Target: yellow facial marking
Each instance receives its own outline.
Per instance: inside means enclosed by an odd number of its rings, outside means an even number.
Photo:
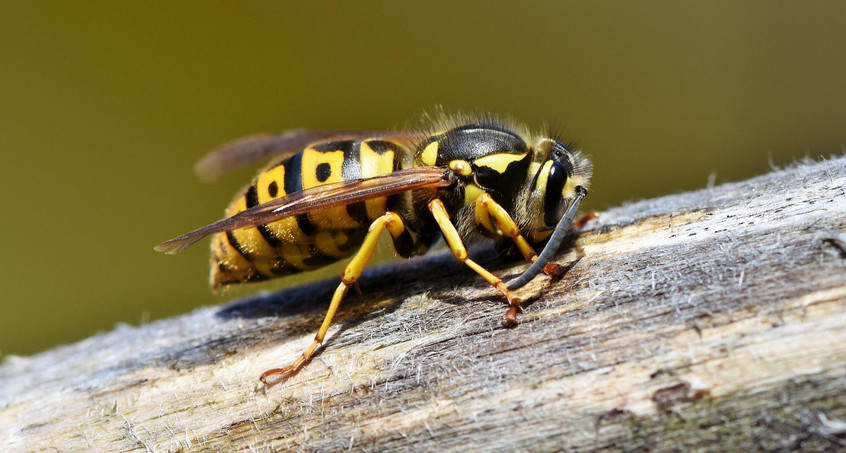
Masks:
[[[565,198],[571,198],[575,197],[575,189],[576,185],[572,177],[568,179],[564,186],[562,190],[562,196]]]
[[[510,163],[525,159],[526,154],[497,153],[481,157],[475,160],[474,163],[478,166],[483,166],[491,169],[499,173],[504,173]]]
[[[537,162],[531,162],[529,166],[528,174],[529,180],[530,180],[535,176],[540,169],[541,168],[541,164]]]
[[[465,191],[464,200],[464,206],[472,206],[475,204],[478,197],[486,192],[477,186],[472,184],[469,184],[464,187]]]
[[[547,161],[541,166],[539,166],[539,173],[534,173],[538,175],[535,187],[533,190],[529,200],[530,204],[528,208],[529,212],[542,213],[544,209],[543,205],[548,181],[549,170],[552,165],[552,161]],[[545,226],[542,215],[535,217],[537,225],[534,226],[538,227]],[[533,233],[531,234],[533,242],[537,242],[537,236]]]
[[[439,146],[437,141],[435,141],[426,146],[426,147],[421,154],[420,158],[423,163],[430,166],[434,166],[437,160],[438,150]]]
[[[552,165],[552,161],[546,161],[541,168],[536,185],[536,191],[541,191],[545,192],[548,180],[549,171]]]
[[[469,176],[472,172],[471,166],[468,161],[462,160],[454,160],[449,163],[449,168],[457,174],[461,176]]]

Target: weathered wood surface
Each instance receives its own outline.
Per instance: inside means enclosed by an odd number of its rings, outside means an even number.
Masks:
[[[136,327],[120,326],[113,331],[30,357],[9,357],[0,368],[0,443],[4,450],[174,451],[179,450],[449,450],[508,451],[680,449],[723,450],[846,450],[846,157],[796,166],[747,181],[630,204],[604,212],[558,261],[571,264],[570,272],[556,283],[540,276],[520,293],[535,297],[515,329],[503,328],[500,320],[506,308],[502,298],[445,254],[370,271],[363,284],[364,296],[352,295],[342,308],[324,351],[295,378],[265,391],[256,379],[263,370],[289,362],[311,341],[336,282],[322,282]],[[516,276],[526,265],[515,261],[498,267],[499,275]]]

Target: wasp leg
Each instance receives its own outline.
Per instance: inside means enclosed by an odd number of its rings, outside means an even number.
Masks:
[[[582,229],[584,225],[591,221],[599,218],[599,215],[595,212],[591,212],[586,214],[585,214],[577,219],[572,223],[571,228],[574,232]]]
[[[467,251],[455,227],[450,220],[442,201],[439,199],[434,199],[428,204],[428,208],[432,213],[441,230],[445,240],[456,258],[480,275],[493,286],[504,294],[510,305],[510,306],[504,318],[505,322],[510,325],[516,325],[517,321],[517,313],[522,312],[521,301],[500,279],[469,258]]]
[[[334,316],[342,300],[347,293],[350,287],[357,286],[357,282],[376,248],[381,233],[387,228],[392,237],[396,239],[405,232],[405,227],[399,215],[392,212],[388,212],[372,222],[361,247],[344,269],[342,276],[342,281],[336,289],[332,298],[327,314],[312,343],[299,357],[286,367],[273,369],[264,372],[260,378],[263,383],[270,385],[278,383],[296,374],[314,355],[316,350],[322,343]]]
[[[536,252],[522,235],[517,225],[505,209],[494,200],[487,192],[477,198],[475,209],[475,217],[476,223],[488,230],[495,233],[497,232],[490,219],[493,219],[500,232],[505,236],[512,239],[520,252],[529,262],[533,262],[539,257]],[[542,268],[544,273],[549,276],[553,276],[559,273],[560,266],[554,263],[549,263]]]

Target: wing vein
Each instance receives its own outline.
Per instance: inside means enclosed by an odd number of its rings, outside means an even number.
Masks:
[[[178,253],[207,236],[215,233],[262,225],[315,210],[350,204],[374,198],[383,197],[410,190],[443,187],[453,183],[450,172],[441,167],[417,167],[370,178],[365,178],[328,184],[311,188],[269,201],[240,212],[234,215],[159,244],[154,250],[169,254]]]

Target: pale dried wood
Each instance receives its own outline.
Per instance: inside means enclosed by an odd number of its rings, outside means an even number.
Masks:
[[[178,450],[437,450],[722,450],[846,449],[846,157],[807,163],[742,182],[635,203],[604,212],[557,261],[568,264],[569,271],[558,283],[539,277],[520,293],[533,298],[517,328],[507,329],[499,322],[506,308],[502,298],[444,254],[369,271],[362,286],[364,296],[352,295],[341,309],[325,350],[294,379],[265,391],[256,379],[263,370],[292,361],[312,339],[336,282],[321,282],[135,327],[127,326],[30,357],[10,357],[0,368],[0,444],[7,450],[173,451]],[[512,261],[496,268],[499,275],[514,276],[526,266]]]

